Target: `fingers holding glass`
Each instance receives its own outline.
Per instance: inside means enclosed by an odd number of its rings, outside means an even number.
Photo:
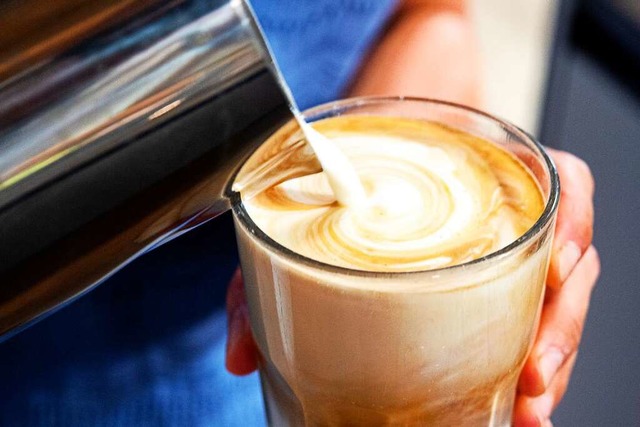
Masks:
[[[538,336],[531,353],[525,365],[519,381],[518,398],[514,415],[514,424],[524,426],[545,426],[552,412],[564,395],[573,368],[585,321],[591,295],[600,271],[600,264],[597,252],[594,247],[590,246],[560,290],[549,289],[543,310]]]

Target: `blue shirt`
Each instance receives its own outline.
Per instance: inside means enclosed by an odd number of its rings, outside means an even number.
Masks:
[[[252,4],[282,71],[299,105],[303,109],[339,98],[347,87],[361,63],[364,55],[377,37],[395,5],[395,0],[253,0]]]
[[[233,376],[224,369],[226,322],[224,303],[226,285],[237,263],[234,232],[230,216],[226,215],[142,257],[88,295],[4,343],[0,344],[0,426],[153,426],[164,425],[187,426],[258,426],[266,423],[257,374],[241,378]],[[300,106],[304,108],[338,98],[348,85],[366,52],[392,12],[394,0],[254,0],[254,7],[282,70]]]

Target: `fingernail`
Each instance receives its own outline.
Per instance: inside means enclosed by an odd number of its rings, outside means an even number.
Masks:
[[[547,421],[546,417],[543,416],[539,414],[536,416],[537,427],[545,427],[546,425],[546,421]]]
[[[545,391],[549,387],[552,380],[562,364],[564,360],[564,355],[558,350],[553,349],[546,351],[543,355],[539,360],[539,370],[540,370],[545,389]]]
[[[538,397],[535,404],[538,415],[538,419],[540,422],[541,426],[545,426],[552,425],[550,419],[553,408],[554,400],[553,396],[549,394],[545,394],[545,395]]]
[[[559,255],[559,276],[561,281],[563,282],[566,280],[577,264],[582,254],[580,248],[577,244],[572,241],[568,241],[570,242],[565,243],[561,249]]]

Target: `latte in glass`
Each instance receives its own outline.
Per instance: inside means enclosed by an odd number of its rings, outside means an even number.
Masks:
[[[493,118],[454,106],[426,101],[377,100],[366,106],[347,101],[324,110],[313,126],[341,149],[354,166],[366,193],[366,203],[356,207],[338,205],[322,172],[289,179],[244,200],[238,195],[234,208],[238,241],[254,336],[259,349],[262,381],[269,421],[273,426],[396,425],[400,426],[509,425],[517,379],[536,331],[544,290],[557,196],[555,175],[544,153],[520,131],[498,126]],[[273,135],[271,142],[295,136],[290,125]],[[411,103],[428,106],[420,117],[415,108],[403,110]]]

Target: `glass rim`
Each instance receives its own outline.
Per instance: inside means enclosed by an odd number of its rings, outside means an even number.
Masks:
[[[403,271],[374,271],[343,267],[309,258],[282,245],[271,238],[252,220],[245,208],[239,192],[231,192],[232,212],[244,228],[251,231],[252,236],[274,253],[289,261],[326,272],[349,276],[374,279],[429,274],[446,274],[499,261],[536,238],[552,221],[559,204],[560,186],[559,178],[555,164],[539,142],[527,132],[507,121],[475,108],[447,101],[419,97],[397,96],[361,96],[325,103],[306,110],[301,114],[311,122],[325,118],[322,113],[339,111],[345,108],[387,103],[410,102],[455,108],[490,120],[498,124],[506,130],[520,137],[525,143],[529,143],[543,162],[549,174],[549,195],[545,203],[545,208],[534,224],[521,236],[503,248],[476,259],[459,264],[430,269]]]

